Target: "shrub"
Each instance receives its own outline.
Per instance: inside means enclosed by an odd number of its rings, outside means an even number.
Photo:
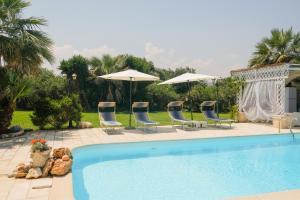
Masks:
[[[199,111],[200,109],[200,105],[203,101],[216,100],[215,93],[214,87],[210,86],[208,86],[201,84],[196,84],[192,89],[190,93],[192,101],[193,101],[193,110],[195,111]]]
[[[147,96],[146,97],[150,103],[151,107],[155,110],[165,110],[167,104],[171,101],[178,100],[180,97],[175,91],[173,87],[168,85],[158,85],[154,83],[146,87],[147,93],[146,91]]]
[[[233,105],[231,108],[230,117],[231,119],[236,120],[237,120],[238,109],[238,105]]]
[[[75,122],[77,126],[78,126],[81,119],[81,114],[82,108],[80,104],[78,95],[71,95],[70,97],[66,96],[61,97],[63,98],[55,99],[51,99],[48,97],[44,99],[39,99],[33,106],[34,111],[31,117],[33,124],[40,127],[40,129],[42,129],[48,124],[49,124],[58,129],[60,128],[66,123],[70,120]]]
[[[45,129],[44,128],[49,122],[48,117],[50,116],[51,112],[50,105],[49,107],[50,102],[50,98],[46,97],[47,98],[40,98],[36,99],[32,107],[33,107],[33,114],[30,116],[31,118],[32,123],[37,126],[41,129]]]

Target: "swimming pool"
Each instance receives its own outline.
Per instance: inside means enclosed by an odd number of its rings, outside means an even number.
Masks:
[[[294,141],[290,135],[270,135],[266,136],[231,137],[223,138],[190,140],[111,144],[94,145],[77,148],[73,150],[74,162],[72,170],[74,195],[77,200],[93,199],[104,200],[187,200],[195,199],[212,200],[226,199],[236,197],[300,188],[300,136],[296,136]]]

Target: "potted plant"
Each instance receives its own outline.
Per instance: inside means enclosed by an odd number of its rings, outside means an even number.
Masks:
[[[31,147],[31,153],[30,157],[32,158],[32,163],[33,167],[43,167],[50,156],[51,151],[51,147],[49,147],[46,143],[48,142],[44,139],[33,139],[31,142],[32,146]]]
[[[238,112],[238,122],[239,122],[243,123],[248,121],[248,120],[244,112],[243,111],[239,111],[241,112]]]

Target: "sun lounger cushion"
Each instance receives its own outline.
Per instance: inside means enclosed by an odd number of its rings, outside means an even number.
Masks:
[[[148,116],[146,112],[134,112],[134,114],[136,118],[136,120],[144,124],[149,124],[149,125],[153,124],[157,124],[159,123],[149,120]]]
[[[212,110],[206,110],[208,111],[204,111],[204,113],[208,119],[210,119],[216,121],[226,121],[230,122],[234,120],[223,118],[218,118],[214,111]]]
[[[187,123],[192,123],[193,121],[185,119],[183,116],[181,111],[169,111],[169,112],[171,115],[173,119],[173,120]]]
[[[102,123],[106,126],[119,126],[122,124],[116,121],[102,121]]]
[[[102,118],[101,123],[106,126],[120,126],[121,124],[121,123],[116,121],[115,119],[115,115],[114,112],[100,112],[100,114]]]

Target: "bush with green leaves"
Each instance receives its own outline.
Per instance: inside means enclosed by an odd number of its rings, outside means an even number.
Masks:
[[[73,94],[69,97],[67,94],[67,83],[65,79],[59,76],[57,76],[50,71],[43,69],[38,76],[34,77],[33,92],[32,96],[28,100],[32,103],[33,114],[31,115],[31,119],[34,125],[38,126],[40,129],[44,129],[46,125],[47,126],[52,126],[56,128],[61,128],[67,121],[72,120],[78,125],[81,118],[81,113],[82,109],[78,95]]]
[[[79,97],[79,96],[74,94],[69,97],[67,96],[63,96],[62,98],[58,99],[51,99],[48,97],[44,99],[41,99],[33,106],[34,110],[33,114],[31,116],[32,121],[34,125],[39,126],[40,129],[43,129],[46,125],[50,125],[58,129],[59,129],[70,120],[75,122],[77,127],[78,126],[81,119],[81,114],[82,108],[80,104]]]
[[[153,110],[166,110],[166,107],[167,105],[170,101],[179,100],[180,96],[176,93],[173,87],[168,85],[158,85],[155,83],[152,84],[147,86],[146,90],[147,90],[146,94],[148,95],[146,97],[149,102],[150,102],[151,108],[153,108]]]
[[[50,103],[50,98],[48,97],[44,97],[46,98],[39,98],[36,100],[35,101],[33,105],[33,114],[30,116],[31,118],[32,123],[37,126],[41,129],[44,129],[47,124],[49,123],[48,118],[51,113],[51,110],[49,105]]]

